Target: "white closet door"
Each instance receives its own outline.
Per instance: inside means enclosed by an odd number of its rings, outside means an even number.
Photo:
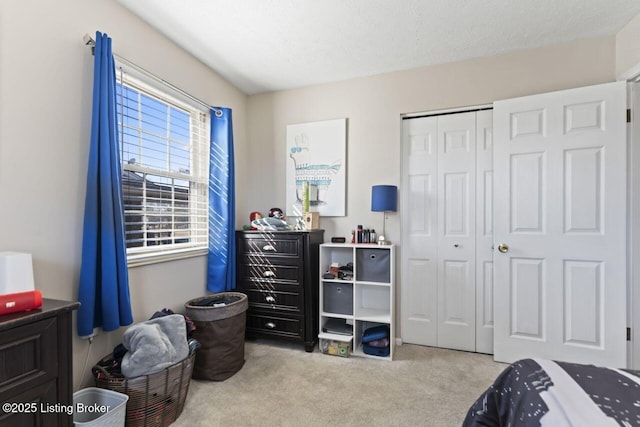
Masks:
[[[620,367],[626,366],[626,141],[625,135],[626,91],[625,82],[619,82],[501,101],[494,103],[494,165],[495,247],[503,243],[503,252],[494,252],[495,360],[509,362],[524,357],[538,357]]]
[[[403,228],[402,257],[403,263],[402,306],[402,340],[408,343],[433,346],[437,345],[437,276],[436,272],[437,246],[436,226],[437,150],[437,117],[423,117],[403,121],[403,158],[406,173],[403,186],[406,197],[402,197]]]
[[[476,112],[440,116],[437,123],[438,141],[437,187],[438,191],[437,206],[438,211],[437,228],[438,255],[437,260],[438,292],[438,314],[437,343],[438,347],[475,351],[475,226],[476,140]]]
[[[493,153],[493,114],[492,110],[477,111],[476,122],[476,249],[476,334],[475,339],[477,352],[493,354],[493,258]]]
[[[403,199],[403,235],[402,340],[410,343],[489,353],[493,352],[492,232],[492,113],[490,110],[411,119],[403,121],[403,167],[406,172],[403,187],[408,194]]]

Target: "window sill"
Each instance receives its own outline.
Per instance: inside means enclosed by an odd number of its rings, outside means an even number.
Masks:
[[[165,262],[189,258],[207,255],[209,249],[205,248],[199,248],[195,249],[187,249],[168,251],[150,254],[149,253],[131,254],[127,256],[127,263],[129,268],[133,268],[141,266]]]

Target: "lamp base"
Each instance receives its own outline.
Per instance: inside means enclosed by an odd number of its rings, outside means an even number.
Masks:
[[[387,240],[384,235],[380,235],[378,238],[377,243],[379,245],[390,245],[392,244],[391,241]]]

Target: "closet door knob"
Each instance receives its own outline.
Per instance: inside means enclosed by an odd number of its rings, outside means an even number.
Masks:
[[[276,326],[276,324],[272,322],[269,322],[265,324],[265,328],[266,327],[270,329],[274,329]]]
[[[502,253],[507,253],[509,249],[509,246],[505,243],[500,243],[498,246],[498,251]]]

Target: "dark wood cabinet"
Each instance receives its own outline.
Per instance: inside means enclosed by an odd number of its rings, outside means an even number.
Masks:
[[[312,352],[317,341],[318,331],[318,284],[319,246],[323,241],[324,230],[310,231],[236,231],[237,266],[237,290],[246,294],[249,300],[247,315],[246,333],[248,337],[263,337],[302,342],[307,352]]]
[[[80,304],[70,302],[47,299],[43,299],[43,304],[40,309],[0,316],[0,403],[15,403],[13,411],[8,412],[0,408],[0,426],[73,426],[73,416],[71,410],[73,405],[72,378],[72,313]]]

